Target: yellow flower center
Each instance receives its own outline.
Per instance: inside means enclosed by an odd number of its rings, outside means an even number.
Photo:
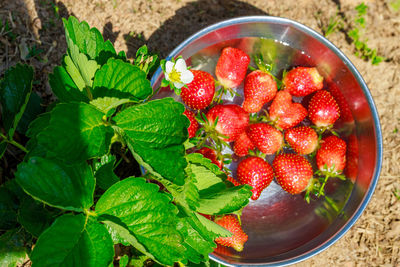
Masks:
[[[179,72],[177,72],[175,68],[173,68],[169,75],[169,77],[172,83],[173,82],[181,82],[181,77],[180,79],[181,73]]]

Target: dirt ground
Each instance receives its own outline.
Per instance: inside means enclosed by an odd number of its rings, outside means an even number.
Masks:
[[[59,1],[49,0],[0,0],[0,19],[10,21],[9,30],[0,31],[0,75],[9,66],[22,59],[34,65],[37,79],[46,83],[47,73],[51,72],[54,66],[58,65],[65,50],[64,34],[60,17],[72,15],[100,29],[104,36],[113,42],[117,50],[126,50],[129,57],[133,57],[137,48],[144,44],[165,56],[182,41],[203,27],[228,18],[249,15],[267,15],[284,17],[298,21],[319,32],[328,24],[330,18],[338,12],[339,16],[344,19],[344,29],[331,34],[328,38],[348,56],[365,79],[371,91],[379,113],[382,127],[384,151],[383,158],[383,167],[377,188],[369,205],[361,217],[350,231],[333,246],[316,256],[295,266],[400,266],[400,198],[395,196],[396,189],[400,195],[400,130],[400,107],[398,103],[400,99],[400,11],[393,7],[395,0],[364,1],[368,6],[366,21],[365,35],[371,48],[375,48],[385,61],[376,66],[359,58],[354,55],[354,48],[347,35],[356,14],[355,7],[363,1],[357,0],[287,0],[283,1],[247,0],[243,1],[229,0],[68,0]],[[40,92],[46,103],[50,103],[53,97],[48,86],[35,85],[35,89]]]

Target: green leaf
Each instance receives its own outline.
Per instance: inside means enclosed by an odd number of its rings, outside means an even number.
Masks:
[[[51,113],[44,113],[40,115],[37,118],[29,124],[26,134],[29,138],[34,138],[49,125],[50,120],[51,116]]]
[[[8,180],[3,186],[17,198],[19,202],[23,201],[28,195],[24,192],[20,185],[16,182],[16,179],[10,179],[12,180]]]
[[[78,164],[67,165],[57,161],[36,157],[31,157],[28,161],[19,164],[15,175],[18,182],[24,190],[27,193],[36,199],[41,201],[51,206],[74,211],[82,211],[89,208],[93,205],[93,197],[95,182],[91,169],[86,162]]]
[[[108,152],[110,147],[111,139],[114,134],[114,130],[103,121],[104,114],[93,106],[85,103],[60,103],[51,112],[51,116],[48,127],[37,135],[38,144],[47,149],[47,155],[61,159],[69,163],[79,162],[96,157],[100,157]]]
[[[94,77],[95,73],[100,67],[95,60],[89,60],[85,54],[79,52],[79,48],[74,44],[67,38],[67,42],[69,47],[68,54],[64,58],[65,68],[77,87],[81,91],[87,87],[92,87]],[[92,96],[87,96],[90,98]]]
[[[187,163],[184,157],[185,152],[183,144],[188,137],[187,129],[189,122],[183,112],[185,107],[180,103],[176,102],[171,98],[163,98],[165,99],[151,101],[143,104],[133,106],[121,112],[114,119],[117,126],[122,130],[122,134],[129,148],[137,161],[155,176],[164,177],[168,180],[179,185],[184,185],[185,171]]]
[[[18,222],[30,233],[34,236],[37,237],[46,229],[51,225],[54,220],[53,216],[55,216],[55,214],[44,207],[44,204],[36,201],[30,197],[26,197],[22,203],[19,209],[18,218]]]
[[[46,230],[42,233],[38,239],[35,247],[31,254],[32,266],[89,266],[87,267],[107,266],[112,262],[114,254],[113,244],[110,236],[105,227],[101,224],[91,219],[87,220],[84,215],[80,214],[76,215],[68,214],[60,217]]]
[[[119,218],[112,216],[106,215],[99,217],[106,227],[110,234],[115,245],[120,243],[126,246],[131,245],[144,254],[149,258],[155,260],[152,254],[150,254],[147,250],[136,238],[133,232],[129,230],[127,225],[122,222]]]
[[[113,171],[114,165],[116,160],[114,156],[110,155],[110,156],[107,155],[102,157],[101,162],[102,165],[98,167],[95,173],[96,183],[101,189],[106,190],[111,186],[121,180],[117,177]]]
[[[150,74],[160,65],[160,61],[158,55],[154,54],[150,54],[148,53],[148,49],[146,45],[144,45],[138,49],[136,53],[136,57],[134,62],[136,66],[140,67],[146,74]]]
[[[185,180],[185,184],[183,186],[179,187],[174,184],[170,185],[172,186],[167,186],[168,191],[174,196],[176,202],[180,203],[183,206],[192,210],[196,210],[199,206],[199,193],[197,188],[195,184],[196,182],[195,177],[192,175],[188,175]]]
[[[146,73],[136,66],[118,59],[109,59],[107,64],[103,65],[99,71],[95,75],[93,85],[93,98],[108,96],[109,97],[124,98],[128,98],[135,101],[145,100],[153,91],[149,81],[146,77]]]
[[[91,28],[86,21],[79,22],[75,17],[71,16],[67,20],[63,18],[63,21],[67,40],[69,38],[73,43],[79,47],[79,51],[89,56],[89,58],[98,61],[102,54],[107,54],[111,56],[115,56],[116,54],[115,50],[109,40],[105,42],[100,32],[95,27]],[[104,55],[103,56],[104,61]]]
[[[199,191],[203,191],[203,194],[206,194],[207,191],[215,192],[226,189],[226,185],[223,179],[226,179],[226,174],[221,171],[216,165],[211,163],[211,160],[206,158],[202,155],[198,153],[193,153],[186,156],[189,163],[190,170],[192,174],[195,178],[196,182],[195,184]]]
[[[208,231],[212,233],[214,239],[218,237],[227,237],[232,236],[232,233],[230,232],[226,229],[212,221],[197,213],[194,213],[197,218],[200,222],[207,230]]]
[[[18,206],[19,202],[16,196],[4,186],[0,186],[0,230],[8,230],[13,228],[17,226],[17,214]]]
[[[121,99],[114,97],[100,97],[90,101],[90,104],[94,106],[103,112],[106,113],[110,110],[119,106],[123,104],[131,102],[131,100],[126,98],[125,99]]]
[[[128,255],[124,255],[120,258],[119,262],[119,266],[122,267],[126,267],[128,265],[129,261],[129,257]]]
[[[252,194],[251,191],[251,187],[247,185],[228,187],[226,180],[226,175],[219,170],[219,168],[208,159],[204,158],[201,154],[195,153],[187,155],[189,163],[188,169],[190,169],[190,175],[194,176],[196,182],[195,184],[199,191],[199,204],[197,211],[204,214],[218,215],[232,213],[243,208],[247,205]]]
[[[21,119],[17,127],[17,130],[19,133],[26,134],[26,132],[30,123],[34,120],[35,120],[37,116],[43,112],[43,108],[41,105],[41,97],[35,92],[30,95],[30,97],[28,103]]]
[[[10,267],[21,266],[25,260],[27,256],[27,252],[25,246],[24,238],[25,240],[24,232],[20,229],[12,229],[0,236],[0,266],[5,267]]]
[[[38,144],[37,137],[38,134],[46,128],[49,124],[51,116],[51,113],[44,113],[40,115],[30,124],[26,133],[26,135],[30,138],[26,145],[27,150],[29,151],[26,155],[24,159],[25,161],[31,157],[34,156],[46,157],[47,153],[47,149],[42,145]]]
[[[25,65],[17,64],[16,66],[12,67],[6,71],[4,78],[0,82],[0,99],[2,107],[2,114],[3,126],[9,137],[13,136],[17,126],[25,110],[27,104],[29,100],[32,88],[32,84],[34,75],[33,69],[30,65]]]
[[[208,254],[212,253],[216,245],[214,242],[215,236],[213,233],[208,231],[206,227],[202,224],[194,213],[185,211],[183,208],[180,208],[180,212],[178,215],[179,220],[177,229],[181,234],[184,238],[184,244],[186,248],[185,257],[188,260],[195,263],[199,263],[208,260]]]
[[[205,195],[200,192],[201,196],[200,197],[198,212],[205,214],[219,215],[232,213],[246,206],[249,202],[249,198],[251,197],[252,193],[251,191],[252,187],[248,185],[242,185],[229,188],[222,191],[218,191],[214,193],[207,192]]]
[[[96,213],[100,215],[109,215],[117,217],[125,224],[138,242],[162,264],[171,265],[175,262],[180,261],[185,250],[181,243],[182,239],[176,228],[177,218],[176,220],[177,208],[170,202],[171,198],[166,193],[160,193],[158,185],[146,183],[144,179],[131,177],[121,181],[115,184],[108,189],[97,202],[96,207]],[[147,251],[141,251],[143,254]]]
[[[49,74],[49,82],[53,92],[61,102],[71,102],[75,101],[80,102],[88,102],[88,97],[83,93],[82,88],[78,88],[78,87],[72,79],[65,68],[62,66],[58,66],[54,68],[53,73]]]

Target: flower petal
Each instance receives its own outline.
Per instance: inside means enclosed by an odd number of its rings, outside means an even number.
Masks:
[[[167,61],[165,65],[165,71],[166,73],[170,73],[172,70],[174,66],[174,63],[170,61]]]
[[[189,84],[190,83],[193,81],[194,77],[193,73],[189,70],[185,70],[187,71],[181,72],[181,82],[185,84]]]
[[[187,69],[187,68],[185,60],[184,60],[181,58],[180,58],[176,61],[175,66],[175,70],[176,68],[177,72],[181,72],[181,73],[188,70]]]
[[[184,86],[184,84],[182,83],[174,82],[174,86],[179,89],[180,88]]]
[[[168,73],[163,74],[165,75],[165,79],[169,81],[170,81]]]

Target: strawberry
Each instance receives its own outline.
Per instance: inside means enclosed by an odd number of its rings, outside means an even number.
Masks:
[[[301,97],[308,95],[323,88],[323,78],[315,67],[310,68],[306,67],[298,67],[293,69],[286,74],[283,80],[285,86],[285,90],[289,91],[290,94],[294,96]]]
[[[215,72],[218,80],[224,87],[232,88],[237,86],[241,84],[245,77],[249,63],[250,63],[250,57],[246,53],[239,49],[231,47],[225,47],[222,51],[217,63]]]
[[[309,103],[308,107],[309,117],[311,121],[315,125],[320,128],[331,128],[336,121],[340,117],[340,112],[339,107],[335,100],[329,92],[324,90],[320,90],[314,94]]]
[[[197,120],[196,121],[194,113],[187,109],[186,108],[183,114],[189,119],[190,123],[189,127],[188,128],[189,138],[193,138],[195,136],[199,126]]]
[[[302,154],[304,155],[309,154],[315,151],[318,145],[318,136],[315,130],[308,126],[299,126],[297,127],[291,128],[285,131],[285,139],[289,144],[298,154]]]
[[[214,222],[223,227],[232,233],[233,235],[229,237],[219,237],[215,239],[215,242],[221,245],[231,247],[235,249],[235,250],[239,252],[243,250],[244,244],[248,239],[248,237],[246,233],[244,233],[239,222],[235,216],[231,215],[225,215],[221,218],[217,218]]]
[[[201,213],[198,213],[209,220],[212,220],[212,216],[210,215],[205,214]]]
[[[354,183],[356,181],[358,174],[358,161],[359,153],[358,142],[357,138],[355,134],[351,134],[348,138],[347,144],[346,161],[345,173],[348,178]]]
[[[219,167],[222,171],[223,165],[223,161],[219,159],[218,159],[216,151],[211,149],[207,147],[204,147],[196,151],[195,152],[195,153],[199,153],[203,155],[206,158],[210,159],[212,163],[213,163]]]
[[[340,112],[340,121],[344,123],[348,123],[350,124],[354,123],[354,118],[351,111],[350,107],[342,92],[340,90],[337,84],[333,82],[329,82],[331,83],[328,83],[328,89],[330,93],[338,104]]]
[[[240,106],[233,104],[228,104],[226,105],[217,105],[212,108],[207,112],[206,116],[210,124],[213,125],[218,116],[218,120],[215,129],[218,133],[228,137],[223,139],[227,142],[231,142],[235,140],[245,129],[249,122],[249,114],[243,110]]]
[[[253,150],[255,149],[255,145],[253,144],[249,138],[246,133],[246,131],[243,131],[236,139],[233,146],[233,149],[236,155],[240,157],[246,156],[249,152],[249,150]]]
[[[234,186],[238,186],[241,185],[237,180],[232,177],[228,175],[227,176],[227,180],[233,184]]]
[[[298,194],[305,190],[313,176],[313,170],[311,165],[309,161],[305,158],[297,154],[279,154],[273,161],[273,165],[274,173],[277,181],[284,190],[291,194]]]
[[[277,90],[277,84],[271,75],[267,73],[260,70],[256,70],[247,75],[245,79],[244,86],[244,96],[243,109],[247,112],[252,113],[259,112],[264,105],[275,97]]]
[[[284,130],[295,126],[301,122],[307,115],[307,110],[299,103],[292,103],[292,96],[286,91],[279,91],[276,96],[271,105],[269,111],[269,115],[271,119],[275,122],[275,126]]]
[[[196,109],[203,109],[209,106],[213,99],[215,91],[215,82],[213,77],[208,73],[204,71],[198,70],[190,70],[194,76],[193,81],[186,86],[188,87],[182,87],[180,96],[185,104],[191,108]]]
[[[248,136],[252,143],[256,146],[258,150],[265,154],[273,154],[277,152],[282,146],[283,142],[283,136],[281,132],[272,126],[266,123],[256,123],[248,126],[246,132]]]
[[[332,135],[322,139],[320,143],[320,147],[317,151],[316,160],[318,168],[321,172],[327,176],[331,176],[341,174],[345,167],[346,163],[346,144],[343,140],[336,136]]]
[[[237,168],[237,177],[238,181],[242,184],[247,184],[253,187],[251,199],[256,200],[258,199],[262,191],[272,182],[273,178],[273,170],[270,164],[261,158],[252,156],[245,159],[240,162]]]

